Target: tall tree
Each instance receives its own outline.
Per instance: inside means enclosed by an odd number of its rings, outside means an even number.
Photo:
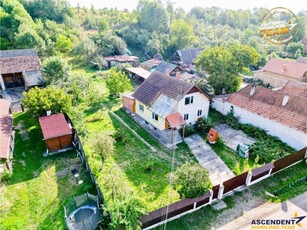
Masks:
[[[195,42],[197,38],[194,33],[193,31],[193,27],[191,25],[186,22],[182,20],[176,20],[171,24],[170,29],[171,43],[175,46],[177,50],[183,49],[191,46],[193,42]]]
[[[109,76],[106,81],[106,84],[109,90],[110,94],[114,96],[120,93],[131,90],[132,88],[130,81],[124,73],[120,71],[116,71],[116,70],[112,68]]]
[[[62,83],[66,81],[69,75],[70,68],[66,60],[62,58],[57,56],[47,58],[43,63],[43,67],[42,68],[44,79],[48,85]]]
[[[25,108],[27,108],[29,113],[34,116],[39,116],[46,115],[46,111],[51,110],[53,114],[54,113],[65,112],[69,112],[71,108],[71,97],[65,93],[63,89],[57,89],[52,87],[48,87],[43,89],[36,87],[31,89],[30,88],[29,92],[25,92],[23,93],[24,97],[22,100],[23,105],[24,103]]]
[[[138,22],[141,27],[142,28],[147,30],[150,32],[163,33],[167,33],[169,29],[169,14],[160,1],[154,0],[140,0],[137,7],[138,18]]]

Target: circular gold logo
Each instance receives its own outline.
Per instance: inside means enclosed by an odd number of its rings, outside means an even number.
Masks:
[[[269,41],[275,44],[284,44],[288,43],[294,39],[298,32],[298,19],[294,13],[290,10],[283,7],[277,7],[270,10],[264,15],[260,28],[260,34],[264,39]]]

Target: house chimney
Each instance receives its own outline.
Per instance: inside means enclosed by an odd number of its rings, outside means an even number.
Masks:
[[[250,96],[254,95],[256,89],[256,85],[254,83],[251,88],[250,95]]]
[[[170,76],[170,71],[171,73],[170,69],[166,69],[166,75],[169,76]]]
[[[179,71],[176,71],[176,78],[180,79],[181,77],[181,75]]]
[[[285,72],[287,68],[287,65],[285,64],[283,64],[283,72]]]
[[[289,99],[289,95],[286,93],[283,98],[282,105],[282,106],[286,106],[286,104],[287,104]]]

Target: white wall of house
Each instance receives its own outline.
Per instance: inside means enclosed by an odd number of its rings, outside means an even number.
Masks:
[[[189,114],[188,116],[188,120],[185,121],[188,125],[189,123],[194,124],[197,120],[200,117],[208,117],[210,100],[203,94],[198,92],[194,93],[188,94],[178,102],[175,108],[175,111],[178,112],[184,117],[184,114]],[[185,104],[185,98],[190,97],[192,96],[194,97],[193,102],[193,103],[186,105]],[[202,116],[198,116],[198,110],[203,110],[201,115]]]
[[[229,112],[233,105],[235,116],[240,116],[240,123],[248,123],[263,129],[267,131],[270,135],[279,137],[281,141],[286,143],[292,147],[298,150],[303,148],[307,146],[307,134],[295,129],[294,129],[282,124],[259,115],[253,113],[231,104],[228,102],[220,98],[214,98],[213,100],[212,107],[218,111],[225,115]]]

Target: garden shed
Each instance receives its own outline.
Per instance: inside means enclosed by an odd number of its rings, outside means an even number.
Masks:
[[[63,150],[70,149],[72,145],[72,129],[71,124],[68,123],[63,113],[58,113],[60,114],[55,114],[47,116],[40,117],[39,120],[40,125],[42,130],[44,140],[45,140],[47,147],[47,154],[50,152],[56,152],[54,153],[60,152]]]
[[[129,92],[122,94],[122,98],[123,108],[127,109],[128,110],[132,113],[135,113],[135,100],[133,96],[132,97],[133,92]]]

